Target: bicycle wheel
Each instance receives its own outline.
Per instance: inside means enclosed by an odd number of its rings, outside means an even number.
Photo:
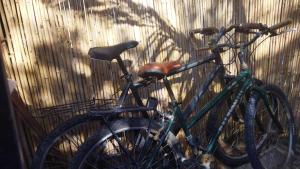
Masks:
[[[92,113],[86,113],[88,114],[79,115],[72,118],[66,121],[54,129],[39,145],[33,158],[31,165],[31,169],[51,169],[49,168],[65,169],[69,167],[69,162],[79,147],[89,136],[93,135],[96,130],[102,127],[103,123],[102,122],[103,116],[96,116]],[[124,112],[117,115],[112,116],[108,117],[112,120],[115,120],[119,118],[127,118],[139,116],[139,113]]]
[[[261,95],[257,92],[253,92],[250,98],[245,117],[245,129],[246,147],[252,167],[256,169],[260,169],[264,168],[271,169],[279,168],[282,169],[289,168],[294,152],[296,137],[296,131],[295,126],[294,119],[291,107],[288,102],[287,98],[280,88],[274,85],[269,85],[264,87],[266,91],[267,95],[270,105],[273,110],[275,118],[277,118],[282,128],[282,130],[279,129],[275,123],[271,118],[269,113],[265,105]],[[262,138],[266,138],[263,147],[259,153],[255,148],[257,140],[259,140]],[[256,119],[259,119],[265,123],[265,131],[262,130],[254,126]],[[259,113],[258,109],[264,111]],[[258,107],[264,107],[262,109]]]
[[[160,144],[159,140],[154,138],[161,126],[153,121],[151,121],[144,119],[127,119],[111,122],[110,128],[104,128],[98,133],[87,140],[79,149],[72,161],[71,165],[71,169],[87,169],[91,168],[96,169],[118,168],[119,169],[124,168],[128,169],[135,168],[170,168],[174,169],[179,167],[179,157],[181,156],[180,147],[175,137],[172,133],[168,134],[166,141],[160,145],[158,153],[153,154],[154,149]],[[154,158],[150,164],[149,162],[152,157]]]
[[[239,166],[248,162],[249,162],[247,152],[245,146],[244,133],[244,129],[245,131],[243,117],[245,111],[244,110],[243,101],[235,110],[234,115],[235,117],[232,116],[224,127],[221,134],[218,139],[216,149],[214,153],[214,156],[223,163],[229,166],[234,167]],[[206,131],[207,138],[210,139],[215,134],[223,120],[225,115],[229,109],[230,103],[229,99],[224,101],[217,105],[215,109],[212,110],[209,114]]]
[[[214,156],[223,163],[227,165],[227,166],[236,167],[249,162],[248,155],[246,149],[245,141],[244,136],[245,131],[244,124],[244,116],[246,109],[247,101],[249,97],[247,93],[242,99],[238,106],[235,109],[233,114],[223,129],[221,134],[218,139],[216,149],[214,153]],[[233,101],[232,94],[225,99],[217,105],[215,107],[209,114],[206,127],[206,135],[208,139],[211,138],[218,129],[231,105],[232,105]],[[262,85],[262,82],[256,78],[255,83],[258,85]],[[264,140],[260,140],[257,149],[261,148],[262,143]],[[257,121],[256,125],[261,125],[259,121]]]
[[[83,115],[79,115],[72,118],[68,120],[53,130],[40,144],[37,149],[35,154],[31,165],[31,169],[47,169],[53,168],[64,169],[68,168],[68,164],[70,159],[77,150],[79,146],[83,143],[83,141],[93,133],[95,129],[101,127],[101,121],[102,117],[92,116],[89,114],[85,114]]]

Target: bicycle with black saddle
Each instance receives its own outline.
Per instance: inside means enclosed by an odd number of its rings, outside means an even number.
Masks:
[[[209,28],[194,30],[191,34],[198,33],[209,35],[214,35],[206,49],[211,49],[212,54],[200,61],[182,65],[177,62],[147,64],[140,68],[139,76],[147,81],[151,79],[162,80],[167,90],[171,100],[170,111],[161,114],[160,120],[149,118],[139,118],[121,119],[111,122],[82,144],[70,164],[72,169],[106,168],[201,168],[208,164],[199,164],[198,160],[205,155],[212,154],[217,151],[224,155],[222,160],[238,165],[249,159],[255,169],[260,163],[257,157],[259,152],[265,154],[270,146],[277,141],[282,139],[288,142],[281,159],[276,159],[276,168],[285,168],[289,165],[295,143],[295,126],[292,112],[284,94],[279,88],[273,85],[258,85],[257,80],[253,78],[250,70],[245,60],[247,47],[264,35],[274,36],[279,35],[276,30],[291,23],[291,21],[286,21],[270,27],[261,24],[253,23],[249,24],[233,25],[227,28],[223,27],[221,29]],[[167,77],[213,61],[215,67],[198,92],[183,111],[177,101]],[[228,82],[226,82],[224,67],[220,53],[229,49],[239,49],[238,58],[240,65],[240,73]],[[209,117],[209,125],[213,123],[213,127],[209,126],[207,131],[208,143],[204,148],[202,138],[198,138],[191,133],[191,129],[197,125],[209,111],[216,112],[225,112],[218,127],[215,127],[216,116]],[[222,91],[206,103],[201,109],[191,116],[194,109],[212,82],[217,76],[223,85]],[[221,39],[232,30],[240,33],[255,34],[248,42],[233,43],[229,42],[220,43]],[[183,130],[187,143],[194,154],[188,158],[184,156],[181,145],[175,136],[179,129]],[[234,132],[228,135],[224,133],[229,121],[246,127],[242,132],[245,136]],[[246,144],[235,153],[231,154],[221,147],[220,143],[234,147],[239,139]],[[247,110],[239,110],[241,105],[247,105]],[[260,107],[258,103],[259,99],[263,101]],[[250,98],[249,106],[246,101]],[[226,112],[222,107],[227,107]],[[279,110],[279,106],[284,107]]]
[[[90,48],[89,53],[91,59],[97,61],[109,61],[116,60],[122,72],[122,77],[126,82],[122,89],[120,96],[114,105],[111,105],[110,101],[103,104],[85,114],[77,115],[59,125],[50,132],[40,143],[33,158],[31,165],[31,169],[63,168],[68,168],[70,160],[83,142],[99,128],[110,125],[109,121],[127,117],[130,118],[140,116],[147,118],[148,116],[158,117],[154,115],[159,113],[156,109],[158,102],[158,100],[152,97],[148,98],[146,103],[144,104],[138,92],[139,89],[144,88],[153,83],[157,80],[152,78],[147,78],[133,82],[132,75],[128,70],[120,56],[122,53],[138,45],[138,41],[130,41],[128,42],[122,43],[112,46]],[[135,105],[128,105],[127,102],[131,99],[129,95],[132,95],[135,101]],[[168,65],[169,68],[177,64],[176,62],[171,62],[169,63],[163,63],[158,66]],[[224,76],[224,81],[228,82],[234,78],[233,76]],[[210,61],[203,61],[202,64]],[[207,90],[206,86],[203,90]]]
[[[143,116],[141,117],[148,117],[149,113],[155,111],[157,102],[156,98],[148,98],[147,103],[143,103],[142,99],[138,92],[139,89],[148,85],[153,82],[146,80],[141,80],[133,83],[132,75],[127,69],[123,61],[120,56],[122,53],[132,48],[134,48],[138,45],[138,41],[129,41],[112,46],[91,48],[88,53],[92,60],[110,61],[116,59],[119,66],[123,74],[121,77],[126,83],[123,87],[120,95],[115,104],[113,100],[105,101],[102,105],[98,105],[94,108],[88,111],[88,113],[76,115],[70,119],[64,122],[51,131],[40,143],[33,158],[31,165],[31,169],[41,169],[60,168],[65,169],[69,167],[69,161],[80,145],[95,131],[110,120],[115,120],[119,118]],[[131,95],[135,101],[134,105],[130,105],[127,103],[132,101]]]
[[[92,60],[99,61],[106,61],[111,62],[112,60],[116,60],[122,72],[121,78],[125,80],[126,84],[122,88],[121,94],[114,105],[109,101],[85,114],[77,115],[59,125],[55,128],[42,140],[37,149],[30,167],[33,169],[62,168],[68,168],[70,160],[82,143],[99,128],[100,128],[104,125],[108,125],[108,121],[115,120],[119,118],[129,117],[128,118],[140,116],[146,117],[160,113],[155,109],[158,102],[156,98],[148,97],[146,104],[144,104],[138,92],[139,89],[144,88],[157,81],[155,78],[146,78],[137,81],[133,81],[132,74],[127,69],[123,61],[120,56],[122,53],[132,48],[134,48],[138,45],[138,41],[128,41],[130,42],[121,43],[113,46],[99,47],[94,47],[89,50],[89,54]],[[162,70],[165,71],[169,71],[169,70],[180,66],[180,64],[175,62],[168,62],[154,65],[161,68],[167,65],[168,70]],[[218,76],[223,79],[227,83],[235,77],[232,76]],[[129,95],[132,95],[135,101],[134,106],[126,104],[130,99]],[[210,59],[205,61],[194,63],[194,66],[210,62],[214,59]],[[207,90],[208,83],[202,87],[203,92]],[[237,160],[233,159],[230,164],[236,164]],[[223,153],[226,158],[226,153]]]

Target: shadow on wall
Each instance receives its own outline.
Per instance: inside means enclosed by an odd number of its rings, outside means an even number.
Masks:
[[[79,32],[77,27],[69,32],[65,31],[65,34],[59,34],[54,28],[49,34],[53,36],[49,42],[40,43],[34,47],[36,58],[36,65],[32,72],[27,72],[27,75],[39,79],[35,93],[32,97],[36,107],[43,107],[49,103],[56,105],[66,104],[70,102],[77,102],[84,101],[96,96],[102,96],[110,98],[112,93],[116,93],[119,88],[124,85],[124,81],[119,79],[120,70],[116,62],[111,63],[99,61],[91,61],[76,44],[81,43]],[[179,59],[185,54],[191,53],[191,46],[189,37],[184,33],[175,29],[172,25],[163,20],[154,9],[148,8],[130,1],[119,1],[127,5],[130,13],[114,10],[115,14],[123,16],[117,20],[117,24],[129,23],[133,26],[146,26],[153,27],[154,25],[158,28],[149,35],[145,43],[151,45],[152,51],[150,55],[148,49],[136,49],[141,62],[148,61],[147,56],[151,58],[150,61],[157,61],[159,56],[162,52],[166,53],[165,60],[171,59],[174,49],[180,53]],[[171,78],[172,83],[180,84],[179,93],[179,98],[184,104],[191,98],[181,98],[180,94],[185,91],[187,96],[192,94],[199,84],[194,82],[201,82],[210,65],[182,73],[180,77]],[[143,97],[147,99],[148,95],[144,93],[154,93],[163,88],[163,84],[159,83],[144,90]],[[100,17],[107,17],[113,20],[114,18],[110,15],[114,9],[107,9],[98,13],[93,11],[94,15]],[[81,11],[82,7],[74,1],[70,1],[70,5],[73,10]],[[153,25],[141,24],[139,20],[148,19],[156,21]],[[56,123],[47,123],[43,122],[47,129],[53,128]],[[125,59],[125,64],[130,68],[131,61]],[[94,7],[91,5],[86,5],[87,10]],[[95,3],[94,5],[100,6],[104,3]],[[91,4],[94,1],[86,1],[87,4]],[[196,57],[191,57],[191,61],[197,59]],[[190,90],[186,91],[186,86],[189,86]],[[182,77],[186,78],[183,83]],[[137,20],[133,18],[140,16]],[[172,43],[165,43],[170,40]],[[191,84],[192,76],[194,80]],[[43,105],[39,102],[45,102]],[[133,73],[136,74],[135,70]]]
[[[125,0],[102,2],[95,0],[87,0],[78,2],[77,0],[55,1],[44,0],[43,2],[48,5],[58,7],[65,6],[70,10],[77,12],[78,15],[84,16],[84,11],[87,11],[88,15],[107,19],[118,25],[126,24],[138,27],[148,27],[155,28],[155,31],[149,32],[145,43],[147,48],[143,49],[138,49],[139,62],[142,63],[149,61],[157,61],[159,57],[163,53],[164,60],[173,59],[172,54],[176,51],[180,54],[178,58],[180,59],[186,54],[191,54],[190,60],[197,59],[191,45],[187,32],[191,28],[186,27],[186,30],[178,30],[166,20],[154,9],[150,7],[146,7],[141,4],[129,0]],[[52,53],[54,48],[50,45],[44,44],[37,47],[37,51],[48,50],[49,57],[42,57],[42,52],[38,61],[45,64],[54,63],[46,69],[58,69],[58,65],[52,57],[56,55],[61,55],[62,51],[66,54],[64,64],[59,66],[62,71],[73,72],[68,74],[59,76],[62,78],[52,79],[51,88],[68,88],[63,95],[67,95],[72,92],[73,97],[84,97],[83,99],[89,98],[92,93],[103,90],[103,83],[111,80],[112,76],[105,75],[101,76],[100,70],[96,72],[92,72],[96,77],[98,73],[101,78],[94,87],[95,83],[91,83],[92,79],[84,73],[79,73],[74,71],[72,63],[76,59],[80,62],[89,63],[88,59],[84,58],[86,54],[75,48],[72,48],[68,45],[61,46],[58,53]],[[187,92],[186,96],[190,96],[203,80],[204,75],[209,71],[210,66],[205,68],[194,69],[189,72],[185,72],[180,76],[185,78],[185,82],[181,82],[178,93]],[[233,3],[234,10],[239,11],[232,14],[231,23],[235,23],[246,22],[245,6],[239,1],[228,1],[228,3]],[[274,67],[266,67],[269,63],[268,53],[255,62],[264,63],[254,67],[268,73],[263,74],[262,79],[268,79],[269,76],[278,72]],[[292,52],[298,50],[300,45],[295,45],[299,39],[299,35],[274,54],[280,58],[286,54],[296,56]],[[219,7],[221,0],[212,7],[207,9],[206,20],[210,20],[215,23],[221,23],[222,19],[217,17],[214,13]],[[195,11],[189,11],[189,19],[178,19],[179,25],[186,25],[189,21],[188,25],[193,25],[197,15]],[[300,10],[291,12],[291,16],[299,22],[298,16]],[[192,83],[189,91],[185,91],[186,87],[191,80],[191,76],[198,83]],[[51,92],[58,103],[61,98],[61,93]],[[286,64],[283,65],[282,70],[288,69],[290,64],[288,60],[285,60]],[[116,80],[112,86],[117,87],[121,86],[121,80]],[[64,87],[64,80],[72,83],[73,87]],[[171,81],[178,84],[183,78],[177,77]],[[158,88],[151,88],[148,91],[152,92],[162,88],[162,85],[158,85]],[[118,73],[118,66],[115,64],[111,64],[113,70]],[[105,63],[96,63],[97,66],[104,67],[108,65]],[[186,103],[191,98],[184,98],[182,103]],[[285,75],[286,79],[280,79],[280,82],[287,81],[289,78]],[[299,74],[293,74],[295,79],[299,79]],[[73,43],[78,43],[79,39],[72,39]],[[76,32],[72,32],[73,37],[77,37]],[[205,41],[199,41],[199,44],[205,44]],[[203,20],[203,25],[206,25],[205,21]],[[113,79],[118,79],[115,76]],[[293,89],[287,89],[288,91]],[[182,6],[189,7],[184,5]]]
[[[191,49],[191,45],[189,37],[184,33],[175,29],[172,25],[160,17],[160,15],[153,9],[131,1],[108,2],[108,4],[92,1],[94,0],[86,0],[85,9],[92,12],[88,14],[97,17],[103,17],[114,21],[115,24],[128,24],[132,26],[145,27],[158,27],[148,37],[145,43],[147,48],[137,51],[140,62],[144,63],[148,56],[151,61],[156,61],[158,56],[162,53],[166,54],[164,61],[169,59],[174,51],[176,51],[180,53],[179,59],[185,54],[190,53]],[[58,68],[60,72],[70,72],[65,75],[57,76],[61,78],[51,78],[51,90],[55,91],[55,88],[62,89],[66,89],[63,94],[59,92],[51,92],[56,102],[60,102],[61,96],[70,94],[80,98],[82,97],[89,98],[84,95],[89,95],[93,91],[87,93],[85,90],[90,90],[88,86],[91,80],[83,74],[79,74],[73,71],[72,66],[73,60],[76,59],[83,60],[83,62],[87,62],[83,56],[87,55],[82,53],[81,54],[80,49],[72,48],[66,43],[62,46],[56,46],[60,49],[53,52],[53,50],[58,43],[54,42],[51,44],[43,44],[36,47],[36,51],[44,51],[50,53],[48,58],[44,56],[43,52],[39,52],[38,60],[42,65],[46,65],[47,69],[55,69],[56,73]],[[65,5],[70,7],[70,10],[74,10],[79,12],[79,15],[83,15],[83,6],[82,1],[80,2],[72,0],[73,1],[44,1],[47,5],[56,6],[56,7]],[[97,86],[92,89],[99,91],[102,91],[104,86],[102,82],[113,80],[111,76],[107,76],[107,74],[101,76],[101,70],[97,70],[97,72],[91,72],[96,76],[100,76],[103,78],[97,81]],[[182,76],[185,77],[190,77],[193,73],[193,78],[199,81],[204,76],[198,73],[199,69],[193,69],[193,72],[184,72]],[[63,65],[59,65],[55,60],[55,56],[59,56],[63,57]],[[100,10],[92,10],[95,7],[100,7],[105,5],[110,5],[113,7]],[[148,92],[153,92],[163,87],[159,84],[157,88],[152,87]],[[74,87],[65,87],[64,81],[71,82]],[[104,68],[107,63],[92,63]],[[71,40],[73,44],[79,43],[80,40],[75,38]],[[71,37],[77,37],[78,32],[71,32]],[[151,24],[143,23],[143,20],[149,20],[153,21]],[[178,78],[171,80],[177,83],[181,82]],[[119,6],[121,5],[126,6],[126,9],[113,6]],[[118,82],[119,84],[113,86],[115,87],[121,87],[120,80]],[[67,40],[68,36],[60,38],[62,40]],[[183,90],[184,86],[184,82],[183,81],[180,90]],[[153,49],[150,53],[148,47]],[[109,70],[115,70],[119,68],[113,68]],[[116,64],[114,63],[110,65],[116,66]],[[203,72],[205,68],[201,68]],[[76,80],[72,82],[72,78]]]
[[[53,42],[45,44],[45,43],[35,46],[35,50],[37,54],[36,60],[39,67],[30,75],[35,76],[39,76],[43,73],[47,74],[44,83],[45,86],[39,89],[39,96],[44,96],[44,93],[50,93],[49,98],[54,100],[52,102],[58,105],[74,101],[79,102],[89,100],[95,97],[95,90],[99,91],[103,91],[106,86],[106,83],[112,80],[112,75],[120,74],[118,63],[102,62],[90,60],[88,57],[85,57],[87,54],[81,52],[81,50],[76,48],[76,46],[71,48],[67,42],[62,42],[69,37],[62,37]],[[122,82],[117,81],[120,83],[110,83],[115,89],[122,87]],[[77,31],[71,32],[71,37],[77,37]],[[78,39],[72,39],[72,44],[78,43]],[[125,60],[125,65],[131,65],[131,61]],[[45,90],[51,90],[49,91],[43,91]]]

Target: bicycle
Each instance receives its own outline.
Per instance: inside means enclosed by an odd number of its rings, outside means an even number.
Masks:
[[[121,53],[133,47],[137,46],[138,42],[134,41],[127,42],[112,46],[94,48],[90,49],[89,54],[92,59],[110,61],[116,59],[123,73],[122,78],[124,78],[127,82],[123,88],[116,105],[112,106],[106,106],[106,104],[110,105],[112,103],[106,103],[103,105],[104,109],[91,110],[89,113],[78,115],[66,121],[62,124],[56,127],[47,137],[43,139],[39,146],[38,146],[31,165],[31,169],[43,169],[53,167],[68,168],[68,162],[72,156],[77,150],[79,146],[83,143],[85,139],[94,133],[96,129],[107,123],[111,119],[113,119],[122,114],[129,116],[130,112],[136,112],[133,114],[139,114],[141,111],[143,116],[149,115],[147,112],[156,111],[157,100],[154,98],[149,98],[146,105],[144,105],[137,91],[141,88],[148,86],[150,84],[156,81],[152,79],[144,79],[134,82],[132,79],[132,74],[128,72],[120,56]],[[131,107],[127,107],[124,105],[128,99],[128,92],[131,90],[138,106]],[[231,76],[227,76],[223,78],[228,82],[234,78]],[[92,131],[87,132],[86,128],[91,129],[90,126],[94,126]],[[109,119],[103,119],[108,116],[111,118]],[[83,139],[81,134],[85,132]],[[61,150],[63,149],[67,149],[69,151]]]
[[[46,137],[42,141],[38,147],[31,163],[31,169],[42,169],[55,167],[62,168],[68,168],[68,161],[72,155],[86,138],[93,133],[92,128],[95,130],[103,125],[103,116],[110,115],[111,119],[117,118],[126,112],[134,112],[133,115],[139,114],[144,117],[148,116],[147,112],[155,110],[157,101],[153,98],[149,98],[147,103],[145,106],[138,92],[139,88],[149,85],[152,81],[141,80],[133,83],[132,75],[128,71],[123,61],[120,56],[126,50],[136,47],[139,43],[136,41],[129,41],[112,46],[90,48],[89,53],[91,59],[109,61],[116,59],[120,68],[121,68],[123,75],[121,78],[125,79],[126,83],[122,90],[120,96],[115,105],[111,105],[111,102],[105,103],[100,108],[96,108],[85,114],[77,115],[57,127]],[[131,91],[137,105],[129,107],[125,104],[129,99],[129,91]],[[126,116],[130,116],[130,113],[126,113]],[[87,134],[87,128],[90,130]],[[69,151],[65,151],[66,148]],[[83,137],[83,133],[85,133]]]
[[[178,131],[178,123],[180,129],[183,129],[187,143],[193,151],[194,156],[196,160],[204,154],[211,154],[215,151],[218,139],[227,123],[244,96],[250,95],[252,92],[261,94],[259,96],[267,96],[268,92],[277,92],[267,87],[261,87],[255,84],[255,80],[252,76],[249,68],[245,61],[246,51],[247,47],[257,40],[261,35],[270,34],[276,36],[276,30],[289,24],[290,20],[270,27],[257,23],[238,25],[233,25],[227,28],[223,27],[219,30],[215,28],[208,28],[196,30],[192,33],[214,34],[218,34],[211,40],[212,44],[206,49],[212,49],[213,53],[201,61],[199,61],[182,66],[175,62],[168,64],[161,64],[157,63],[147,64],[140,69],[139,74],[143,79],[162,79],[171,100],[171,114],[163,114],[163,120],[157,121],[151,119],[133,119],[119,120],[112,122],[86,141],[79,149],[70,164],[72,169],[95,168],[108,168],[112,167],[119,168],[177,168],[181,167],[194,168],[199,168],[201,165],[191,158],[193,162],[189,163],[190,160],[185,158],[181,150],[181,148],[172,131]],[[188,105],[186,109],[182,112],[172,90],[168,77],[181,72],[211,61],[215,61],[216,67],[210,74],[208,78],[204,83],[199,91]],[[209,101],[193,116],[187,119],[209,85],[217,75],[224,75],[224,71],[220,52],[225,50],[226,47],[232,49],[240,49],[238,56],[240,64],[241,72],[232,80],[224,86],[223,90]],[[226,98],[234,95],[234,99],[220,125],[214,134],[210,137],[209,144],[205,148],[200,146],[197,139],[191,134],[190,129],[194,126],[211,110],[216,106],[222,103]],[[237,44],[226,43],[218,44],[221,38],[232,30],[248,34],[252,33],[256,35],[250,41]],[[280,123],[274,115],[273,107],[275,103],[269,102],[276,97],[263,97],[264,102],[272,123],[279,126]],[[266,141],[265,137],[257,143],[253,137],[253,130],[249,131],[252,135],[245,129],[245,134],[253,138],[246,138],[246,143],[253,145],[252,149],[260,151]],[[259,129],[263,123],[254,115],[244,119],[250,124],[254,118]],[[290,140],[294,140],[294,135],[292,132]],[[258,28],[259,32],[251,31]],[[251,164],[254,158],[250,157]],[[250,156],[257,154],[249,153]]]

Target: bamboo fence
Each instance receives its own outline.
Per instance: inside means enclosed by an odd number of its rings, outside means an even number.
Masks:
[[[0,38],[4,39],[1,43],[4,53],[4,57],[8,75],[17,82],[18,89],[22,97],[33,109],[79,101],[87,100],[91,98],[111,98],[124,83],[119,77],[120,71],[116,62],[91,61],[87,53],[90,47],[111,45],[130,40],[136,40],[140,42],[137,48],[125,52],[122,57],[126,62],[131,72],[137,72],[139,66],[149,62],[179,59],[183,63],[201,58],[202,54],[196,53],[187,32],[192,29],[208,26],[227,26],[234,23],[259,22],[271,25],[288,18],[292,18],[294,22],[290,27],[299,27],[300,9],[300,0],[212,0],[191,0],[187,1],[179,0],[160,1],[156,0],[2,0],[0,4],[1,23]],[[269,38],[258,47],[249,59],[255,75],[259,78],[269,83],[274,83],[283,88],[289,97],[298,117],[299,91],[299,40],[300,32],[296,31],[273,38]],[[209,70],[210,66],[205,66],[173,77],[173,86],[179,99],[188,100],[190,95],[201,83]],[[158,84],[146,90],[142,95],[147,98],[148,93],[166,101],[166,93],[162,85]],[[201,38],[198,46],[205,45],[207,39]],[[228,68],[234,75],[236,71],[234,65]],[[233,54],[229,52],[225,55]]]
[[[136,74],[138,67],[146,63],[178,59],[183,63],[199,59],[206,53],[196,53],[187,32],[193,29],[208,26],[226,26],[236,23],[259,22],[271,25],[288,18],[293,18],[293,23],[290,27],[299,27],[300,9],[300,0],[213,0],[166,1],[150,0],[34,0],[4,0],[0,2],[1,26],[0,35],[8,77],[17,82],[18,89],[23,99],[33,110],[44,107],[88,100],[92,98],[113,98],[124,83],[119,77],[121,73],[116,62],[91,61],[87,53],[89,48],[97,46],[107,46],[130,40],[136,40],[140,42],[137,48],[127,51],[122,56],[131,72]],[[300,32],[296,31],[268,39],[260,45],[248,59],[255,76],[269,83],[277,84],[287,93],[295,112],[297,118],[299,117],[298,108],[300,95],[299,76],[299,40]],[[177,97],[185,103],[200,85],[212,66],[208,65],[174,76],[172,80]],[[167,101],[167,93],[160,82],[144,90],[142,95],[145,99],[149,95],[158,97],[164,106]],[[236,74],[235,65],[227,67],[230,73]],[[207,39],[203,38],[198,41],[199,46],[205,45]],[[227,52],[224,58],[233,54],[232,52]]]
[[[47,107],[87,101],[93,98],[102,99],[115,99],[118,95],[118,91],[125,82],[120,78],[121,72],[116,62],[94,61],[89,59],[88,51],[91,47],[112,45],[131,40],[136,40],[140,43],[136,48],[126,51],[122,56],[127,66],[137,80],[136,73],[139,67],[149,62],[158,62],[178,59],[183,63],[201,59],[207,52],[197,53],[189,37],[189,30],[197,28],[210,26],[221,27],[237,23],[256,22],[272,25],[289,18],[293,19],[293,23],[289,28],[298,28],[298,31],[288,33],[265,40],[247,59],[256,77],[268,83],[273,83],[280,86],[287,93],[298,121],[300,117],[300,65],[300,25],[300,0],[170,0],[166,1],[160,0],[1,0],[0,5],[0,36],[7,73],[9,77],[17,82],[17,88],[22,98],[33,111]],[[197,90],[211,69],[210,64],[173,76],[171,82],[177,98],[185,104]],[[150,95],[156,97],[160,100],[160,107],[165,108],[168,102],[168,96],[161,82],[142,90],[141,94],[144,100]],[[208,98],[219,90],[218,85],[215,82],[206,98]],[[236,64],[228,66],[227,72],[231,74],[237,74]],[[197,47],[207,44],[207,38],[200,37]],[[230,51],[223,54],[224,60],[228,60],[234,52]],[[261,39],[252,46],[250,51],[263,40]],[[244,37],[236,36],[237,40]]]

